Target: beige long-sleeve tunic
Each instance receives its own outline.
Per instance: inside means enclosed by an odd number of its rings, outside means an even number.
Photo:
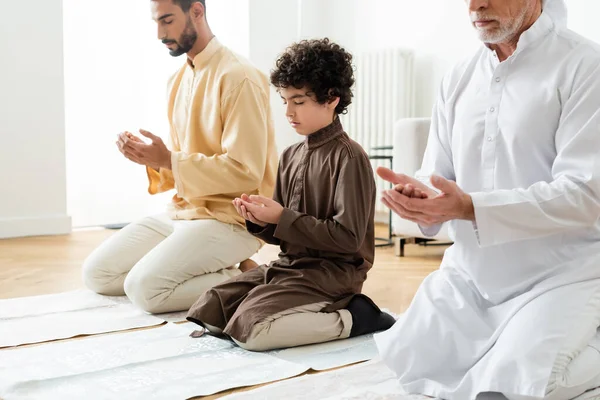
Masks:
[[[243,193],[272,196],[277,164],[277,154],[269,96],[269,83],[267,77],[248,61],[230,50],[213,38],[206,48],[191,61],[187,62],[170,81],[168,113],[170,125],[169,147],[172,151],[172,170],[162,169],[158,172],[151,168],[147,168],[150,194],[155,194],[175,188],[177,192],[169,208],[169,215],[174,219],[215,219],[227,223],[244,224],[232,204],[232,200]]]

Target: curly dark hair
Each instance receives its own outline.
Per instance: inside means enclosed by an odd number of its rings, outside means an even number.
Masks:
[[[340,100],[335,110],[336,114],[345,114],[349,105],[351,104],[353,95],[352,88],[355,82],[354,71],[352,64],[352,55],[336,43],[331,42],[328,38],[312,40],[304,40],[289,46],[276,62],[276,68],[271,71],[270,81],[276,88],[286,88],[291,86],[299,89],[306,87],[315,94],[317,102],[324,104],[339,96]]]

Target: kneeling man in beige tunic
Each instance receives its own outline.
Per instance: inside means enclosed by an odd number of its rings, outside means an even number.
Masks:
[[[246,60],[219,43],[208,26],[204,0],[151,0],[153,16],[158,25],[158,37],[168,48],[172,56],[187,55],[185,63],[169,82],[168,114],[170,125],[169,147],[157,136],[145,131],[139,132],[152,141],[150,145],[128,132],[119,135],[117,145],[126,158],[146,167],[151,194],[177,189],[167,214],[146,218],[127,226],[95,250],[84,263],[83,278],[87,287],[99,293],[109,295],[126,295],[140,308],[153,313],[187,310],[201,293],[241,273],[238,264],[243,268],[246,261],[260,248],[261,242],[246,231],[243,219],[236,211],[232,201],[243,193],[271,196],[278,162],[270,108],[268,79]]]

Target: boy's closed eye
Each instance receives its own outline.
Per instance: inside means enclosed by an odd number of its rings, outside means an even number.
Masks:
[[[301,105],[304,104],[304,98],[308,96],[301,94],[297,94],[293,96],[292,96],[288,99],[287,99],[282,96],[281,97],[282,101],[283,99],[283,104],[286,105],[288,104],[288,100],[293,101],[293,104],[297,105]]]

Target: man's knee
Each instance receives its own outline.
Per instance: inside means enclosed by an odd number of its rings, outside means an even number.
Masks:
[[[132,270],[128,275],[124,283],[124,291],[133,304],[145,311],[149,313],[158,313],[163,312],[162,307],[167,297],[166,293],[163,295],[156,287],[156,278],[143,270],[139,271]]]
[[[111,265],[110,261],[102,256],[102,255],[95,252],[90,255],[84,262],[82,268],[82,280],[87,288],[99,294],[114,296],[120,296],[125,294],[123,288],[123,281],[124,277],[121,274],[111,271]]]

